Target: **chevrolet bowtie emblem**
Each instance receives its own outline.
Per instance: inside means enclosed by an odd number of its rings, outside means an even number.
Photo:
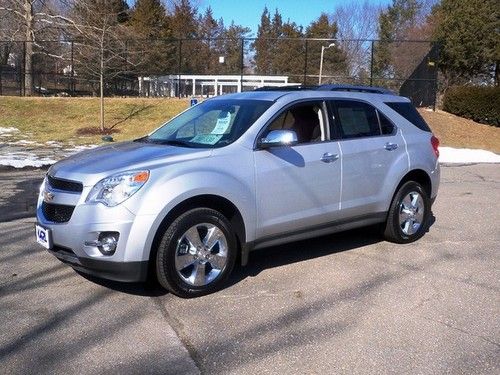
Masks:
[[[53,201],[53,200],[55,196],[52,192],[46,191],[44,191],[43,194],[43,199],[45,202],[49,202]]]

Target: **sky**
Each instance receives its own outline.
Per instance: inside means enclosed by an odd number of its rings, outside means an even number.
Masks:
[[[199,0],[194,2],[198,7],[200,13],[204,13],[205,9],[210,6],[212,9],[215,19],[223,18],[225,26],[228,26],[233,19],[236,24],[248,27],[252,30],[253,36],[256,36],[258,27],[263,10],[266,5],[272,16],[277,8],[281,14],[284,21],[289,20],[305,27],[320,16],[321,12],[333,13],[336,7],[345,3],[358,1],[354,0]],[[369,3],[386,5],[393,2],[390,0],[368,0]]]

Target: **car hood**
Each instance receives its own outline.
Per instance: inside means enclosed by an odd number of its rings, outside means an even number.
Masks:
[[[118,172],[136,169],[151,169],[178,162],[207,157],[211,155],[211,149],[197,149],[166,145],[129,141],[100,147],[84,151],[69,157],[54,164],[49,170],[49,174],[56,177],[78,181],[82,181],[85,186],[93,185],[101,179]]]

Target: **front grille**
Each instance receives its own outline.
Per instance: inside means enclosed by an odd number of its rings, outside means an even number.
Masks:
[[[64,223],[69,221],[71,217],[74,210],[75,206],[64,205],[42,202],[42,210],[44,217],[48,220],[52,222],[59,223]]]
[[[51,187],[58,190],[74,192],[82,192],[83,190],[83,184],[79,182],[57,178],[47,175],[48,182]]]

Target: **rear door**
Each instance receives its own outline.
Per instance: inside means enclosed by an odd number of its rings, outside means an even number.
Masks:
[[[268,126],[262,135],[263,138],[270,130],[281,129],[294,130],[298,136],[299,143],[292,147],[280,147],[254,151],[255,163],[258,227],[257,238],[271,239],[275,236],[286,234],[292,235],[335,220],[339,209],[341,179],[340,160],[340,151],[338,142],[329,140],[325,102],[319,101],[310,101],[295,104],[283,110]]]
[[[333,112],[333,119],[331,132],[338,138],[342,156],[342,182],[341,205],[342,217],[354,218],[372,213],[380,213],[387,209],[384,206],[388,195],[393,193],[384,189],[394,164],[401,163],[401,158],[407,159],[404,141],[398,129],[379,111],[369,103],[356,100],[339,100],[329,102],[330,108]]]

